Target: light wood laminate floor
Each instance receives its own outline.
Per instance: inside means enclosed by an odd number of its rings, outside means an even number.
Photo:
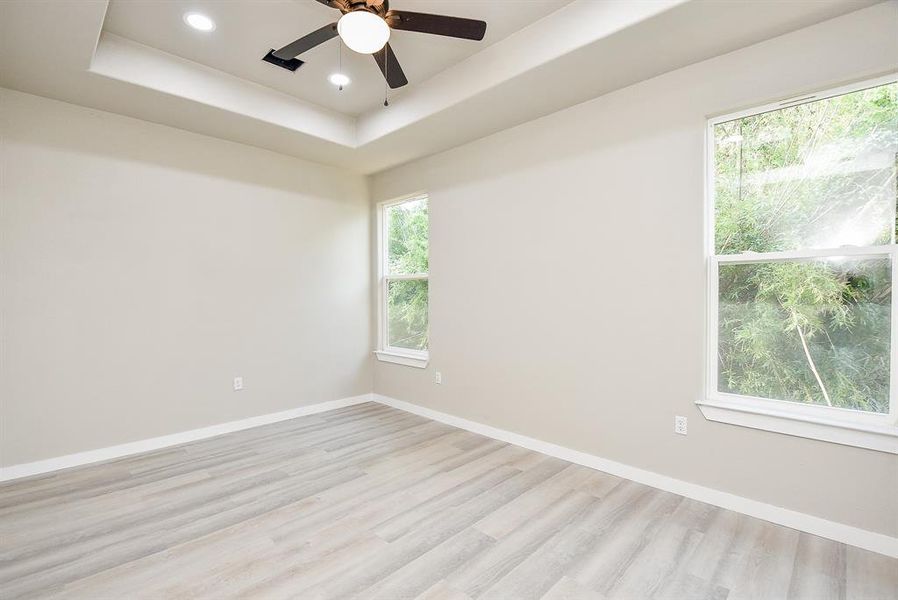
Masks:
[[[0,485],[0,597],[107,598],[385,598],[460,599],[753,598],[897,598],[898,561],[684,498],[376,404],[364,404],[101,464]]]

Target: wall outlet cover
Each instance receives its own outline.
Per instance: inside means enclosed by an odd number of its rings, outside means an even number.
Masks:
[[[687,417],[683,416],[675,416],[675,433],[682,435],[687,435],[687,430],[688,424]]]

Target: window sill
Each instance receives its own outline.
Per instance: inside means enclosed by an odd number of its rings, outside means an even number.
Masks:
[[[374,352],[378,360],[384,362],[388,362],[418,368],[425,368],[429,361],[429,357],[427,353],[415,354],[408,354],[379,350]]]
[[[696,402],[706,419],[714,421],[790,435],[890,453],[898,455],[898,427],[889,424],[845,422],[809,415],[798,414],[787,409],[778,409],[765,406],[753,406],[745,402],[724,398],[712,398]]]

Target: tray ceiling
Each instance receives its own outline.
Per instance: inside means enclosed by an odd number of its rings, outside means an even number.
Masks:
[[[337,19],[340,12],[312,0],[274,0],[262,2],[175,0],[111,0],[102,29],[107,32],[351,116],[382,106],[385,89],[383,78],[372,57],[342,48],[342,71],[353,80],[342,92],[327,81],[329,75],[340,70],[340,38],[327,42],[300,56],[305,64],[293,73],[261,61],[263,55]],[[429,0],[394,0],[390,8],[480,19],[488,23],[486,38],[479,42],[394,30],[390,42],[409,80],[409,86],[389,93],[392,98],[398,98],[416,85],[567,4],[572,0],[455,0],[444,2]],[[198,32],[185,25],[181,17],[188,12],[199,12],[213,19],[217,28],[210,33]]]
[[[294,74],[259,60],[265,52],[333,20],[339,13],[313,0],[111,0],[1,0],[0,5],[0,86],[218,137],[364,173],[372,173],[482,137],[655,76],[854,11],[874,11],[874,18],[898,22],[898,0],[835,0],[769,3],[768,9],[758,10],[758,0],[464,0],[393,0],[395,8],[482,19],[489,23],[483,44],[396,30],[391,41],[411,82],[400,91],[391,91],[389,108],[382,107],[384,83],[372,58],[344,51],[344,68],[355,81],[340,94],[325,78],[337,67],[339,45],[335,39],[303,56],[308,62]],[[217,22],[213,33],[201,33],[188,28],[181,19],[187,10],[206,13]],[[898,39],[881,51],[898,53]]]

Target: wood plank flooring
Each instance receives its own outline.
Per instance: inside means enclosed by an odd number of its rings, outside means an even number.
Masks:
[[[0,598],[14,598],[352,598],[489,599],[792,598],[864,598],[882,600],[898,598],[898,561],[684,498],[376,404],[364,404],[128,458],[0,485]]]

